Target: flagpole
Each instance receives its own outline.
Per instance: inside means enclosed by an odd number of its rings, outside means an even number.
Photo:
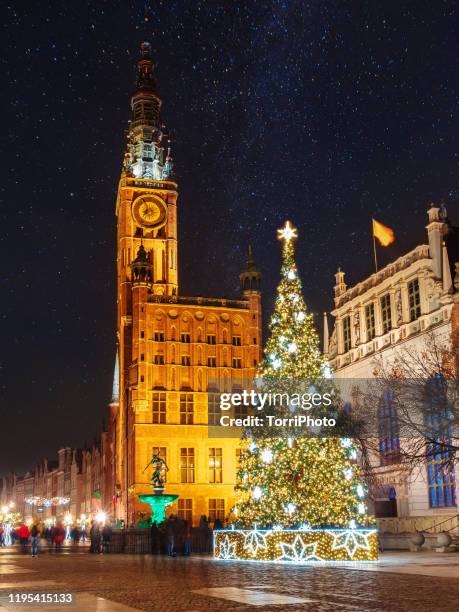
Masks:
[[[375,268],[375,272],[378,272],[377,251],[376,248],[376,244],[374,232],[374,219],[372,219],[372,229],[373,245],[373,249]]]

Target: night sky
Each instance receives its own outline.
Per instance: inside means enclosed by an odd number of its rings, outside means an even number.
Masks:
[[[110,396],[115,346],[115,197],[123,153],[139,42],[151,41],[163,107],[163,120],[173,132],[173,149],[179,186],[180,290],[181,294],[235,297],[247,247],[250,242],[263,275],[265,318],[269,315],[279,274],[280,252],[275,230],[288,218],[299,228],[297,255],[307,303],[314,312],[332,309],[333,274],[340,264],[351,284],[372,273],[370,222],[372,215],[395,230],[396,241],[381,257],[387,263],[425,239],[426,210],[429,201],[445,201],[452,220],[459,221],[458,134],[456,119],[459,83],[456,3],[416,0],[409,2],[365,1],[156,1],[32,2],[28,0],[7,5],[2,11],[1,186],[1,415],[0,472],[29,469],[44,455],[53,458],[58,446],[90,444],[100,428]]]

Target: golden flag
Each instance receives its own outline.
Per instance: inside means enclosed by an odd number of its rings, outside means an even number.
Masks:
[[[373,237],[377,238],[381,245],[385,247],[389,246],[395,240],[395,236],[393,230],[372,218],[372,225]]]

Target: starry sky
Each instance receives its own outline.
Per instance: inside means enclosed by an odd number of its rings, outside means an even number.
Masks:
[[[142,40],[151,41],[163,107],[163,120],[174,134],[173,152],[179,184],[180,285],[182,294],[237,297],[239,274],[250,242],[263,275],[265,318],[270,314],[281,261],[275,230],[288,218],[298,227],[297,256],[308,306],[314,313],[332,309],[333,272],[341,265],[351,285],[373,272],[370,226],[372,215],[395,230],[396,242],[381,254],[381,263],[388,262],[424,240],[427,203],[445,201],[452,221],[458,222],[458,132],[456,120],[459,87],[457,19],[454,2],[417,0],[408,2],[317,0],[200,1],[176,0],[141,2],[122,0],[22,2],[7,2],[2,14],[1,189],[0,271],[2,284],[0,382],[1,419],[0,472],[29,469],[43,456],[53,458],[58,446],[90,444],[100,428],[110,396],[115,346],[115,197],[123,153],[138,47]]]

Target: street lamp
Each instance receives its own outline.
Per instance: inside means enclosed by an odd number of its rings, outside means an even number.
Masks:
[[[96,514],[95,519],[98,523],[104,524],[106,519],[106,513],[102,511],[100,511]]]

